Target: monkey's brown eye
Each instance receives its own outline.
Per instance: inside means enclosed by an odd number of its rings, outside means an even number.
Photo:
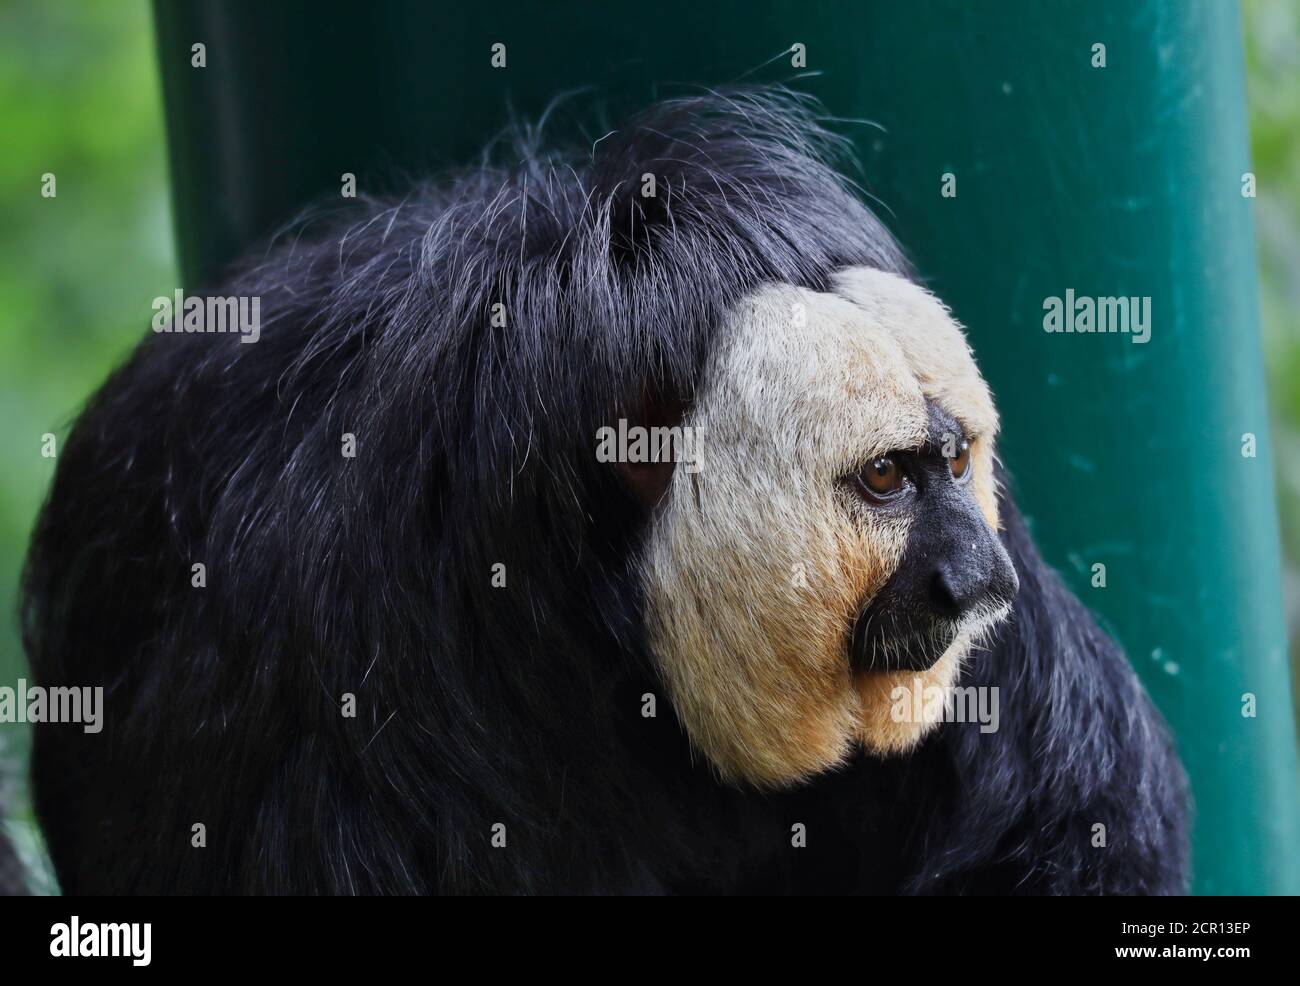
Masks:
[[[875,459],[860,472],[859,478],[869,493],[878,498],[890,498],[899,492],[903,485],[903,473],[895,461],[886,455]]]
[[[953,477],[960,482],[966,480],[970,474],[971,459],[970,444],[966,441],[962,441],[957,448],[957,453],[950,459],[950,466]]]

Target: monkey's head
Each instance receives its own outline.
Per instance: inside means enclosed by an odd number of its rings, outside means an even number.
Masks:
[[[898,685],[948,688],[979,637],[1007,615],[1019,582],[999,538],[993,459],[998,416],[959,327],[932,294],[895,274],[858,266],[834,275],[829,293],[773,284],[754,291],[728,314],[684,426],[692,429],[699,461],[673,471],[653,520],[645,569],[653,651],[688,733],[725,776],[765,785],[789,783],[839,763],[859,744],[880,755],[907,749],[935,725],[928,721],[898,721],[891,711]]]

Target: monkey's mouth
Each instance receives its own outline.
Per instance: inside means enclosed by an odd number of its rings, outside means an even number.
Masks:
[[[893,671],[926,671],[933,667],[957,638],[961,628],[955,621],[945,620],[916,621],[904,615],[880,611],[870,605],[859,616],[854,625],[849,646],[850,668],[856,674]]]
[[[854,623],[848,647],[850,667],[854,674],[903,671],[922,672],[930,670],[957,643],[974,644],[993,631],[1010,613],[1010,603],[998,600],[959,618],[918,618],[904,612],[893,611],[873,603],[863,608]]]

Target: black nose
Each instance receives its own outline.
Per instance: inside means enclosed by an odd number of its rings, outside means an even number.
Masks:
[[[957,618],[973,605],[972,580],[957,577],[945,566],[940,566],[931,576],[929,586],[929,599],[931,607],[938,615],[948,618]]]
[[[978,544],[973,552],[964,559],[945,558],[936,564],[928,580],[928,601],[934,614],[942,618],[955,619],[965,614],[980,603],[996,599],[1000,602],[1009,602],[1019,589],[1017,577],[1006,553],[991,537],[984,544]]]

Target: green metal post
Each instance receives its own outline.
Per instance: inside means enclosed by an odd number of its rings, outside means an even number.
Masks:
[[[665,0],[621,9],[576,1],[505,0],[461,7],[425,3],[157,2],[157,17],[184,275],[196,285],[315,196],[338,194],[342,173],[356,174],[361,189],[379,189],[396,168],[416,173],[466,161],[516,112],[534,117],[560,92],[589,86],[609,108],[610,118],[685,84],[789,80],[821,97],[836,116],[877,122],[843,125],[857,145],[869,188],[925,278],[965,323],[1004,413],[1002,451],[1044,553],[1121,640],[1176,733],[1196,794],[1195,889],[1209,893],[1300,893],[1297,764],[1280,593],[1280,566],[1257,320],[1251,200],[1241,194],[1248,161],[1238,12],[1228,0],[1107,0],[807,4],[798,0]],[[1044,301],[1067,292],[1151,299],[1151,337],[1046,333]],[[506,67],[492,67],[492,46],[505,44]],[[195,43],[206,45],[206,68],[191,64]],[[806,52],[806,70],[791,63],[796,43]]]

